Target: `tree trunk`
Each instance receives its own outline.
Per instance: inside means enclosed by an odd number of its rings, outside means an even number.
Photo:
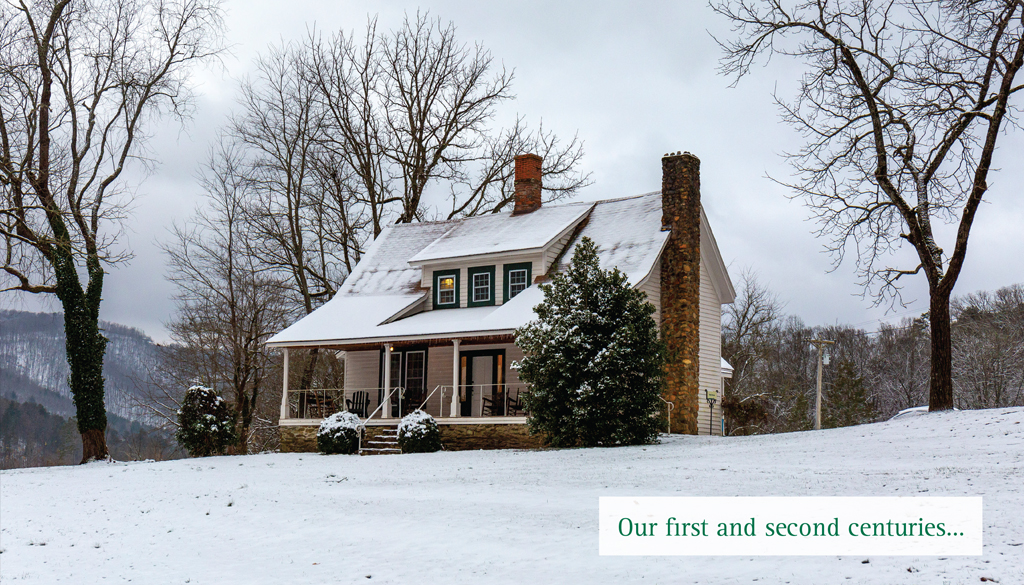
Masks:
[[[929,314],[931,337],[931,353],[929,411],[951,410],[953,406],[951,335],[950,309],[950,293],[942,293],[932,290],[930,294],[930,310]]]
[[[57,294],[63,305],[66,342],[66,355],[70,370],[69,385],[76,408],[77,424],[83,440],[83,463],[94,460],[106,459],[108,455],[105,437],[107,422],[104,400],[104,380],[102,370],[107,339],[101,333],[99,327],[99,308],[102,286],[103,272],[96,261],[89,269],[90,280],[87,291],[83,292],[71,255],[57,251],[55,255],[64,256],[56,262]]]

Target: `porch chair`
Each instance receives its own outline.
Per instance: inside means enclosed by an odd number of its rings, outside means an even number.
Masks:
[[[509,396],[507,404],[507,410],[506,414],[509,416],[524,412],[524,408],[520,397],[517,392],[515,398]]]
[[[353,393],[352,398],[346,400],[346,406],[349,412],[366,419],[369,403],[369,394],[365,391],[357,391]]]

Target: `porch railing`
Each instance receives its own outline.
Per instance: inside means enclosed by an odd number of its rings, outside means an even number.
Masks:
[[[408,406],[405,388],[395,387],[385,394],[381,388],[332,389],[308,389],[288,391],[288,418],[299,419],[319,419],[326,418],[337,412],[346,411],[352,412],[365,420],[375,408],[379,411],[389,398],[392,404],[392,411],[387,416],[400,416]]]
[[[474,384],[461,386],[439,385],[424,395],[422,391],[411,392],[404,388],[396,387],[386,392],[381,388],[339,389],[309,389],[288,391],[288,419],[323,419],[337,412],[350,411],[366,421],[372,418],[398,418],[418,407],[436,418],[465,417],[519,417],[527,414],[523,406],[522,393],[529,387],[525,384]],[[390,398],[391,408],[385,417],[384,407]]]
[[[529,387],[525,384],[472,384],[456,386],[440,386],[440,399],[434,410],[439,410],[438,414],[428,411],[433,416],[463,417],[492,417],[527,416],[521,396]]]

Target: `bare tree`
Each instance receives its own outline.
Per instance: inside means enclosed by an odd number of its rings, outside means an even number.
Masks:
[[[173,242],[165,246],[171,269],[169,279],[177,285],[177,311],[168,328],[176,345],[173,372],[168,403],[174,404],[173,387],[183,389],[195,383],[207,385],[226,395],[234,405],[239,452],[246,453],[254,420],[259,411],[268,412],[265,396],[275,364],[263,343],[284,325],[287,315],[284,284],[262,265],[253,248],[260,245],[259,240],[250,237],[245,208],[248,183],[237,153],[227,144],[215,152],[203,178],[208,204],[200,208],[187,226],[175,226]]]
[[[808,140],[802,150],[790,156],[799,181],[788,185],[808,201],[838,265],[851,248],[866,292],[873,291],[878,302],[899,302],[900,278],[923,272],[929,285],[931,341],[930,410],[953,408],[952,359],[949,302],[966,257],[971,228],[986,191],[998,140],[1016,122],[1014,100],[1024,88],[1016,78],[1024,62],[1024,3],[1020,0],[934,0],[842,1],[812,0],[790,7],[779,0],[729,0],[712,4],[715,10],[733,21],[739,39],[725,42],[722,71],[740,80],[761,54],[781,54],[798,58],[808,67],[794,101],[779,100],[784,120],[799,129]],[[953,245],[939,246],[935,228],[943,223],[957,224]],[[905,243],[911,245],[918,259],[911,265],[899,267],[893,253]]]
[[[874,340],[874,356],[871,366],[872,373],[871,382],[880,398],[881,411],[884,416],[891,416],[904,409],[920,406],[926,402],[928,394],[929,349],[930,345],[927,320],[922,318],[904,319],[896,326],[882,323]]]
[[[419,13],[393,32],[378,32],[375,19],[369,21],[361,43],[353,33],[340,32],[326,39],[315,31],[308,38],[306,78],[318,88],[326,115],[324,146],[347,171],[350,196],[363,205],[374,237],[391,221],[409,222],[427,219],[448,219],[501,211],[511,203],[513,192],[513,157],[532,151],[544,157],[545,200],[566,198],[590,183],[589,175],[578,172],[584,149],[577,135],[564,144],[541,125],[533,132],[520,118],[509,128],[496,130],[491,126],[496,108],[515,97],[511,91],[512,72],[494,70],[492,55],[479,45],[470,47],[458,42],[454,25]],[[427,191],[433,186],[447,192],[448,206],[428,201]]]
[[[957,402],[959,408],[992,408],[1024,405],[1024,286],[1018,284],[1000,289],[994,293],[981,292],[954,299],[951,308],[955,321],[953,327],[953,359],[955,367],[954,383],[957,388]]]
[[[216,0],[130,0],[92,1],[52,0],[32,3],[4,1],[0,6],[0,184],[4,188],[0,227],[5,241],[3,290],[56,295],[63,306],[71,387],[83,444],[83,461],[107,457],[102,363],[107,341],[98,324],[105,266],[129,256],[115,244],[129,196],[121,175],[128,164],[139,159],[146,125],[164,112],[180,118],[187,114],[190,101],[189,73],[193,65],[217,54],[222,15]]]

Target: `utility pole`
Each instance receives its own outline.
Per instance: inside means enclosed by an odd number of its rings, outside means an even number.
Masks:
[[[821,430],[821,414],[822,392],[822,377],[823,355],[823,347],[827,345],[834,345],[836,341],[822,340],[815,339],[810,341],[817,349],[818,354],[817,365],[817,387],[815,407],[815,419],[814,430]]]

